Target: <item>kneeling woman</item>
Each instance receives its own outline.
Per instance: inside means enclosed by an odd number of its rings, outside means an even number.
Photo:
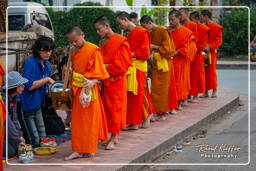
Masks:
[[[8,90],[8,105],[7,103],[8,109],[8,157],[13,157],[17,155],[19,143],[23,142],[25,143],[21,129],[18,119],[17,114],[17,105],[19,100],[18,95],[22,93],[24,89],[24,85],[22,85],[29,81],[28,80],[22,77],[18,72],[13,71],[8,73],[8,87],[5,86],[7,85],[4,85],[3,89],[6,90],[6,87]],[[4,91],[2,96],[5,103],[6,103],[6,99],[5,92],[6,91]],[[4,151],[4,156],[6,153]],[[4,150],[5,151],[6,147]]]

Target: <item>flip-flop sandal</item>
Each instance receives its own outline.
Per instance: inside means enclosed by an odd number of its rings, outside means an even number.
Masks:
[[[217,95],[213,95],[210,97],[215,98],[217,97]]]

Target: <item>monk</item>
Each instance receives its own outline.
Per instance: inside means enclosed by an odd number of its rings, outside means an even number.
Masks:
[[[208,42],[209,31],[210,29],[205,25],[201,23],[200,22],[200,16],[199,12],[195,11],[190,14],[190,19],[196,23],[197,23],[198,36],[197,43],[197,52],[195,57],[191,64],[191,91],[190,89],[191,100],[195,99],[198,95],[198,94],[202,94],[205,93],[205,72],[204,61],[204,57],[202,54]]]
[[[182,110],[182,102],[186,100],[188,95],[188,78],[187,74],[189,73],[187,68],[188,66],[188,62],[191,62],[191,49],[190,45],[191,42],[194,38],[192,31],[185,27],[180,24],[180,19],[181,15],[179,11],[176,10],[170,11],[169,16],[169,22],[170,26],[168,28],[170,34],[173,39],[176,49],[173,59],[174,69],[175,80],[177,93],[177,97],[179,104],[178,110]]]
[[[147,60],[150,55],[150,33],[145,29],[139,26],[137,26],[132,22],[131,22],[129,14],[126,12],[120,12],[116,17],[116,21],[120,28],[120,29],[129,31],[127,38],[129,44],[131,49],[132,55],[132,65],[129,69],[127,75],[127,107],[128,105],[127,112],[127,122],[128,126],[127,129],[134,130],[138,129],[138,126],[142,124],[144,93],[145,88],[144,87],[147,70]],[[148,122],[146,119],[144,122]]]
[[[194,39],[191,40],[190,45],[191,50],[189,60],[186,61],[186,65],[187,64],[184,70],[185,72],[185,79],[184,84],[187,85],[187,93],[189,96],[189,92],[191,89],[191,71],[194,71],[194,64],[192,67],[191,64],[193,61],[196,54],[196,44],[198,37],[197,24],[189,19],[189,9],[187,8],[181,8],[179,10],[181,14],[181,24],[187,28],[191,31],[193,32]],[[188,102],[192,102],[193,99],[190,95],[189,98]]]
[[[128,42],[126,38],[118,34],[114,33],[111,28],[109,19],[105,16],[101,16],[95,20],[94,25],[97,31],[97,34],[105,41],[104,45],[102,44],[101,48],[103,56],[103,60],[107,70],[110,76],[107,80],[103,80],[104,88],[102,99],[106,114],[107,123],[108,127],[108,131],[111,133],[111,137],[108,142],[106,148],[108,150],[114,149],[114,144],[117,143],[117,137],[120,133],[120,130],[126,128],[126,122],[127,100],[127,89],[126,73],[128,69],[132,62],[131,50]]]
[[[79,27],[71,27],[67,33],[67,37],[71,45],[75,47],[75,51],[72,55],[71,62],[72,60],[73,70],[72,86],[73,96],[72,116],[71,125],[72,123],[71,132],[71,137],[72,149],[73,153],[69,156],[65,158],[66,162],[68,160],[85,157],[90,158],[98,151],[98,140],[107,141],[108,137],[108,133],[106,120],[103,106],[99,92],[98,80],[108,79],[109,75],[104,65],[102,56],[100,50],[100,48],[93,44],[84,40],[84,34]]]
[[[166,27],[156,25],[153,21],[151,17],[145,14],[140,20],[141,25],[148,30],[151,34],[151,49],[153,52],[152,80],[151,83],[151,94],[153,105],[154,112],[160,114],[160,120],[165,120],[167,115],[170,110],[174,110],[178,107],[176,90],[174,77],[174,73],[172,59],[174,55],[176,49],[174,43],[172,39],[169,35],[168,30]]]
[[[3,153],[4,135],[5,130],[4,127],[4,122],[6,118],[6,111],[5,106],[2,99],[2,98],[0,93],[0,160],[1,158],[0,165],[0,169],[1,171],[3,170],[3,166],[2,157]],[[5,72],[4,68],[2,64],[2,60],[0,57],[0,90],[2,87],[2,79],[5,74]]]
[[[206,91],[203,97],[207,97],[209,96],[208,91],[213,89],[211,97],[217,97],[217,86],[218,88],[217,79],[216,65],[217,63],[217,49],[221,46],[222,42],[223,27],[218,24],[217,23],[212,21],[212,13],[208,10],[203,10],[201,13],[201,19],[204,24],[206,24],[206,26],[210,28],[209,35],[208,43],[205,48],[206,53],[209,52],[211,53],[211,64],[205,69],[205,73]]]

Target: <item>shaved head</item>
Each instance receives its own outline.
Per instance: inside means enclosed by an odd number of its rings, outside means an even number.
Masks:
[[[84,34],[80,27],[75,26],[70,28],[69,28],[66,35],[68,40],[73,47],[74,45],[74,47],[79,49],[80,48],[83,46],[85,40],[84,39]]]
[[[177,10],[173,10],[169,12],[169,18],[172,14],[173,15],[177,18],[179,18],[181,15],[179,11]]]
[[[67,32],[67,34],[77,34],[78,35],[83,34],[83,32],[80,27],[76,26],[72,26],[74,27],[70,27]]]
[[[180,8],[179,11],[183,11],[187,13],[189,13],[189,8]]]
[[[121,20],[127,19],[131,21],[131,20],[130,16],[127,12],[123,11],[119,13],[118,13],[116,17],[116,18],[123,19]]]
[[[106,24],[110,25],[110,21],[109,21],[108,17],[103,15],[103,16],[98,17],[94,22],[94,24],[99,23],[97,24],[106,25]]]

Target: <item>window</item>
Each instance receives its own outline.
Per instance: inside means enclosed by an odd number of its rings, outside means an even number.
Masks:
[[[8,18],[8,23],[9,31],[18,31],[22,30],[25,24],[25,16],[23,15],[9,15]]]

